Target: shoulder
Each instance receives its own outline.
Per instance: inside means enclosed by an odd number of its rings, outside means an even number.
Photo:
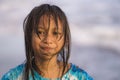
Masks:
[[[16,67],[11,69],[6,73],[4,74],[1,80],[16,80],[19,76],[19,74],[20,76],[22,72],[24,67],[24,64],[21,64],[17,66]]]
[[[68,74],[70,79],[77,80],[93,80],[93,78],[84,70],[80,68],[74,64],[71,63],[71,68],[70,66],[69,74]]]

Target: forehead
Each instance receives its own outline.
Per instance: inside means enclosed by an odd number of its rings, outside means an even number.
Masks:
[[[63,25],[59,18],[58,17],[54,17],[51,15],[45,15],[41,16],[40,20],[39,18],[38,28],[43,28],[47,29],[50,28],[57,29],[58,27],[58,31],[59,30],[63,29]]]

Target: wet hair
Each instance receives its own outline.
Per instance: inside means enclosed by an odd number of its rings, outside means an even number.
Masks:
[[[58,6],[54,5],[47,4],[43,4],[41,5],[36,7],[32,9],[32,10],[25,19],[23,25],[24,32],[25,46],[26,59],[25,66],[24,76],[24,80],[29,80],[29,74],[32,74],[33,80],[34,78],[34,69],[35,69],[33,61],[34,53],[32,46],[32,33],[33,29],[36,33],[37,35],[38,33],[38,25],[40,18],[44,15],[48,15],[46,16],[50,18],[50,16],[52,16],[57,28],[58,28],[58,18],[62,24],[64,36],[64,44],[58,55],[59,60],[63,62],[63,68],[62,75],[63,75],[67,66],[70,54],[70,48],[71,40],[69,27],[67,19],[65,14]]]

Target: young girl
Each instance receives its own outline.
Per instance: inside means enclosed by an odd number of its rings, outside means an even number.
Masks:
[[[26,57],[26,62],[12,69],[8,72],[2,77],[2,80],[93,80],[86,72],[75,65],[71,63],[68,63],[68,60],[70,56],[70,46],[71,42],[69,26],[67,20],[67,19],[63,11],[58,7],[54,5],[44,4],[34,8],[25,19],[24,22],[24,31],[25,43]]]

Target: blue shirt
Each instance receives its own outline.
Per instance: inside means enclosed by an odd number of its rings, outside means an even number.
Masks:
[[[93,78],[88,75],[89,74],[75,65],[71,63],[71,66],[69,70],[63,75],[62,80],[93,80]],[[22,64],[18,66],[17,67],[12,69],[3,76],[1,80],[22,80],[23,76],[23,72],[25,67],[25,64]],[[34,70],[34,72],[35,80],[50,80],[50,79],[42,77],[43,76],[39,75],[39,73]],[[31,75],[30,74],[29,79],[32,80],[33,80]],[[60,78],[55,78],[57,79],[53,79],[56,80],[60,80]]]

